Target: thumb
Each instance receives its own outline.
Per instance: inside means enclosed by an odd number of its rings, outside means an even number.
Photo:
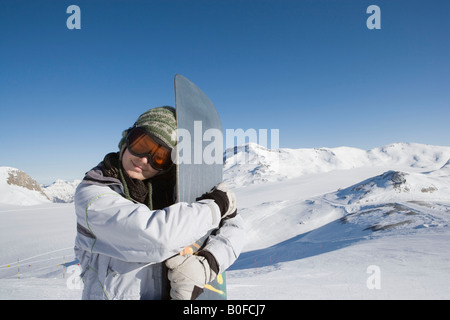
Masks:
[[[169,269],[173,269],[177,267],[183,263],[190,255],[183,255],[185,256],[179,255],[177,255],[173,257],[166,260],[165,264]]]

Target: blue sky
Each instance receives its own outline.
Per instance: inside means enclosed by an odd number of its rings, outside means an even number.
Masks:
[[[222,118],[224,129],[280,129],[280,147],[299,148],[349,146],[367,149],[395,142],[413,142],[450,146],[450,17],[450,1],[360,0],[162,0],[155,1],[45,0],[38,1],[1,0],[0,7],[0,165],[12,166],[25,171],[41,183],[49,183],[58,178],[69,179],[82,178],[86,171],[100,162],[106,153],[116,151],[122,130],[133,124],[139,114],[152,107],[174,104],[173,78],[176,73],[183,74],[199,86],[214,102]],[[81,30],[68,30],[66,8],[73,3],[81,8]],[[366,8],[373,3],[381,8],[381,30],[368,30]]]

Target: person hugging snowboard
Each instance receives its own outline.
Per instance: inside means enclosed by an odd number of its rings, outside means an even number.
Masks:
[[[82,299],[195,299],[202,291],[205,285],[229,267],[238,257],[244,244],[245,235],[242,218],[237,214],[235,194],[222,182],[192,203],[175,203],[176,166],[172,163],[171,153],[176,144],[176,116],[174,108],[166,106],[151,109],[140,115],[134,125],[122,133],[118,152],[106,154],[102,162],[88,172],[76,190],[74,200],[77,219],[77,232],[74,249],[82,270],[81,276],[84,283]],[[182,250],[206,234],[210,229],[216,229],[208,238],[203,247],[196,254],[179,255]]]

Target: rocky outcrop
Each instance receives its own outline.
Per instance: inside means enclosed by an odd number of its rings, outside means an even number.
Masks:
[[[12,185],[20,186],[33,191],[36,191],[43,195],[45,198],[50,200],[46,194],[43,191],[38,183],[27,174],[24,172],[20,170],[16,169],[12,169],[8,171],[7,184]]]

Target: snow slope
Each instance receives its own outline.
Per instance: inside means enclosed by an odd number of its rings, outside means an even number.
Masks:
[[[235,149],[239,152],[227,158],[235,161],[226,163],[225,177],[237,194],[239,211],[245,221],[247,229],[247,240],[243,253],[227,273],[228,297],[232,299],[450,299],[450,189],[450,148],[415,144],[394,144],[367,151],[351,148],[309,149],[270,151],[253,144]],[[72,250],[75,233],[75,217],[73,204],[46,203],[26,207],[0,203],[0,299],[79,299],[81,290],[67,288],[67,282],[77,264]],[[247,160],[237,163],[238,158]]]
[[[76,222],[73,204],[63,204],[47,203],[33,206],[23,206],[0,204],[0,232],[1,236],[0,249],[0,299],[81,299],[81,290],[68,290],[66,283],[69,277],[69,267],[76,264],[73,248],[76,229]]]
[[[230,295],[236,294],[242,299],[450,299],[450,227],[450,173],[445,150],[433,151],[431,156],[422,151],[434,148],[421,146],[414,153],[408,144],[407,155],[397,151],[376,165],[312,175],[304,175],[298,178],[237,189],[241,213],[245,219],[248,230],[248,239],[245,251],[231,268],[229,275],[231,286]],[[380,287],[373,289],[371,283],[371,270],[380,270]],[[392,166],[403,170],[390,170],[372,175],[376,171],[385,169],[384,162],[396,159]],[[349,186],[330,192],[326,191],[345,183]],[[377,153],[381,152],[389,148],[378,148]],[[362,179],[355,183],[350,181],[357,178]],[[321,195],[319,184],[323,187]]]

